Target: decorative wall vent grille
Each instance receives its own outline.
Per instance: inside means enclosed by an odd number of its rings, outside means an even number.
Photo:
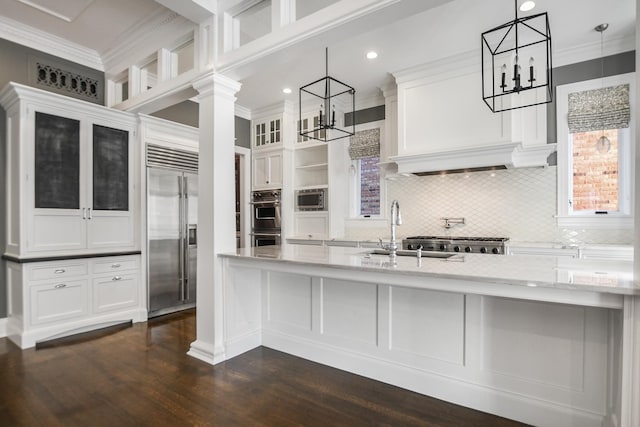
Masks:
[[[99,84],[98,80],[67,71],[60,68],[37,62],[37,83],[58,89],[62,91],[68,91],[92,99],[98,99],[99,95]]]

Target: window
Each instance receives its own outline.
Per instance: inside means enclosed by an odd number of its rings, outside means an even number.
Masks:
[[[558,158],[558,225],[562,227],[601,228],[632,227],[633,186],[634,132],[635,98],[634,85],[635,73],[621,75],[564,85],[557,88]]]
[[[382,186],[383,181],[380,170],[380,138],[383,133],[382,123],[378,122],[374,122],[358,126],[359,130],[350,139],[348,151],[351,158],[350,174],[352,178],[352,195],[350,203],[351,209],[351,216],[357,218],[366,218],[379,217],[381,213],[381,204],[384,204]]]
[[[380,181],[379,156],[376,156],[353,161],[360,164],[358,166],[360,187],[359,196],[359,215],[366,217],[369,216],[376,216],[380,215]]]

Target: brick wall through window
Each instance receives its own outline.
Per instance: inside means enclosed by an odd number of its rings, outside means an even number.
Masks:
[[[380,182],[379,157],[372,157],[370,158],[365,158],[360,160],[360,215],[380,215]]]
[[[573,206],[573,211],[617,211],[619,207],[619,188],[618,129],[611,130],[584,132],[571,134],[573,150]],[[596,148],[597,141],[603,134],[609,138],[611,145],[608,152],[599,152]]]

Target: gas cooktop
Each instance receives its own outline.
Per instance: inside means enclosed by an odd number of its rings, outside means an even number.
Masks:
[[[431,251],[454,252],[480,253],[487,254],[504,254],[504,249],[505,243],[510,239],[502,237],[471,237],[449,236],[413,236],[405,238],[402,245],[403,249],[414,250],[420,247],[424,250]]]

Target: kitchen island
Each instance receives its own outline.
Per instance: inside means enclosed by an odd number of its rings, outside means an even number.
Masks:
[[[371,254],[371,249],[288,245],[280,247],[245,248],[223,256],[224,269],[222,286],[223,332],[216,351],[228,358],[262,345],[451,402],[540,426],[632,426],[634,402],[637,402],[640,288],[633,283],[632,262],[582,260],[548,257],[459,254],[446,258],[391,257]]]

